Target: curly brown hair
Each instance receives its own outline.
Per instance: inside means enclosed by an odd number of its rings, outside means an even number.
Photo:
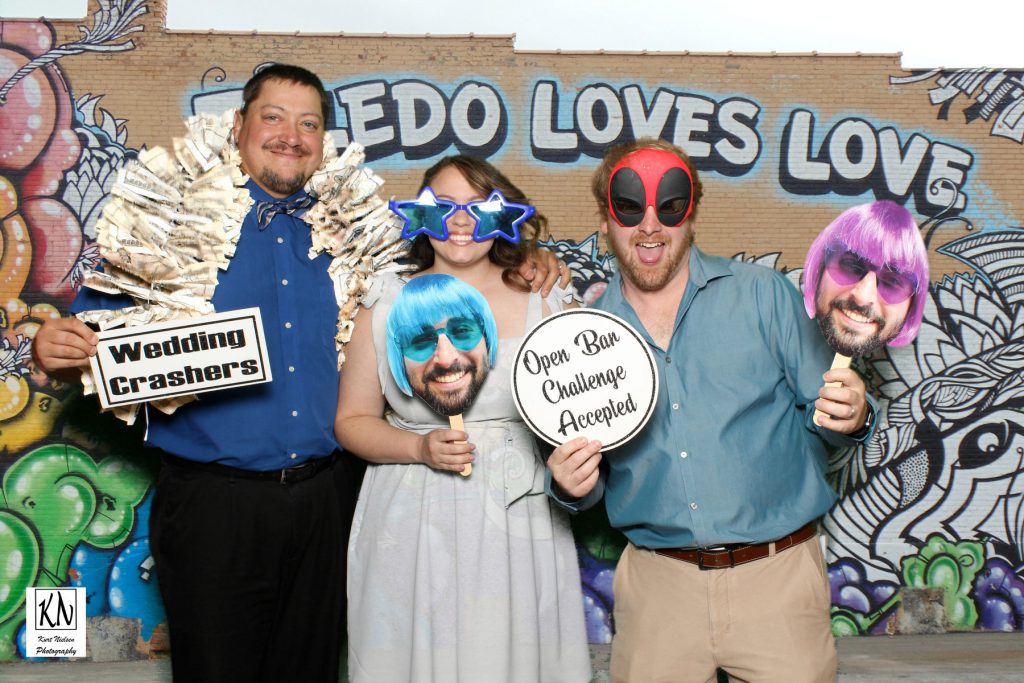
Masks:
[[[445,168],[454,167],[481,196],[486,197],[496,188],[511,202],[525,204],[531,204],[523,192],[492,164],[484,160],[464,155],[451,155],[440,160],[425,171],[419,192],[428,186]],[[503,239],[494,239],[488,254],[490,261],[503,268],[502,281],[511,288],[523,291],[529,291],[528,287],[512,278],[512,274],[524,261],[528,253],[536,248],[537,241],[548,238],[547,218],[536,210],[533,216],[520,226],[521,239],[516,245]],[[421,271],[432,266],[434,262],[434,249],[426,235],[421,234],[414,238],[408,259]]]

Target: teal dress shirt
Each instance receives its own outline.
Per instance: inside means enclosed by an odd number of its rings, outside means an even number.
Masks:
[[[814,402],[833,357],[815,322],[807,317],[800,294],[784,275],[769,268],[706,255],[694,246],[689,255],[689,277],[668,349],[657,347],[623,294],[621,274],[616,273],[594,307],[618,315],[636,328],[655,356],[660,379],[659,393],[652,417],[642,432],[624,445],[604,453],[600,481],[592,492],[580,500],[566,500],[553,490],[548,472],[548,493],[570,511],[587,509],[604,496],[609,521],[636,545],[647,548],[696,547],[775,540],[825,514],[837,497],[825,478],[827,459],[825,439],[837,446],[853,443],[852,438],[814,425]]]

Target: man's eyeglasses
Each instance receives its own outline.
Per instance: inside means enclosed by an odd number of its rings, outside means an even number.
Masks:
[[[876,288],[881,298],[888,304],[899,304],[916,293],[917,287],[916,277],[912,274],[901,272],[888,264],[877,266],[853,251],[846,251],[829,251],[826,266],[827,271],[833,280],[840,285],[845,286],[853,285],[859,282],[870,272],[874,272],[876,276]]]
[[[410,240],[421,233],[439,240],[447,240],[449,235],[447,223],[448,219],[461,209],[473,216],[475,223],[472,239],[477,242],[482,242],[495,238],[501,238],[516,244],[521,240],[520,225],[536,213],[532,205],[509,202],[498,189],[493,190],[488,199],[459,204],[452,201],[438,198],[430,187],[426,187],[415,200],[392,200],[389,204],[390,209],[404,220],[402,237]]]
[[[472,317],[454,317],[449,319],[445,325],[437,328],[426,325],[408,335],[401,335],[404,340],[400,342],[403,355],[412,362],[420,363],[426,361],[435,353],[439,340],[440,334],[444,334],[452,345],[459,351],[468,352],[475,348],[483,336],[483,330],[479,321]]]

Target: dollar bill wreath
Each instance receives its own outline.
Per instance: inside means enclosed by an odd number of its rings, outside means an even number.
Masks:
[[[215,313],[211,300],[218,280],[218,271],[228,269],[240,235],[242,223],[253,204],[231,132],[235,111],[231,109],[220,116],[200,115],[186,120],[187,135],[174,139],[172,151],[159,147],[141,150],[137,159],[122,168],[97,225],[97,242],[106,264],[104,271],[92,271],[83,278],[83,285],[104,293],[129,295],[135,304],[122,309],[84,311],[77,315],[83,322],[96,324],[101,330],[167,321]],[[363,165],[365,155],[362,146],[353,142],[338,156],[331,136],[325,135],[323,162],[303,188],[317,200],[302,218],[311,227],[310,259],[324,252],[334,257],[326,273],[332,280],[339,310],[335,340],[339,369],[345,361],[345,346],[351,338],[358,303],[380,275],[389,271],[404,272],[411,268],[395,261],[408,252],[409,242],[402,238],[402,223],[377,194],[384,181]],[[168,414],[197,397],[193,394],[149,401],[156,408]],[[115,407],[112,412],[130,424],[134,421],[139,405]],[[82,370],[86,395],[97,391],[91,369]]]

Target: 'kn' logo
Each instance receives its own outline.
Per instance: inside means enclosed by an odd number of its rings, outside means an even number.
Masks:
[[[74,589],[37,589],[35,591],[35,614],[36,618],[34,626],[38,630],[76,630],[78,613],[75,591]]]

